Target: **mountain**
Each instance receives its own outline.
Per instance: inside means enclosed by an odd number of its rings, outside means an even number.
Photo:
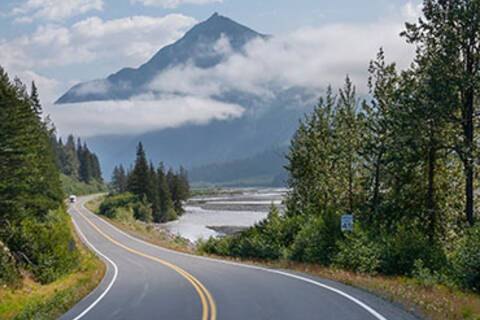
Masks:
[[[283,187],[286,185],[287,175],[286,170],[278,170],[286,165],[286,160],[285,156],[288,150],[285,146],[268,150],[251,157],[220,163],[215,163],[194,168],[189,171],[189,178],[198,185],[208,185],[212,184],[229,187],[245,187],[266,186]]]
[[[122,100],[149,91],[148,85],[159,73],[172,67],[188,63],[200,68],[209,68],[215,66],[225,58],[225,54],[215,49],[218,40],[223,36],[227,37],[234,52],[241,52],[246,43],[256,38],[267,38],[267,36],[256,32],[249,28],[235,22],[228,18],[216,13],[207,20],[195,26],[178,41],[159,50],[149,61],[137,68],[125,68],[109,76],[105,79],[92,81],[75,85],[57,100],[57,104],[105,100]]]
[[[98,155],[107,175],[116,164],[128,165],[133,161],[136,143],[141,140],[153,162],[163,161],[168,165],[175,166],[182,165],[193,170],[192,180],[228,184],[229,175],[227,169],[235,170],[238,166],[249,167],[242,171],[251,177],[258,176],[254,164],[260,167],[271,166],[262,176],[266,184],[270,184],[284,174],[281,160],[264,155],[271,154],[271,150],[285,149],[298,125],[298,121],[316,103],[316,93],[306,88],[281,88],[271,87],[272,95],[266,97],[236,90],[225,91],[213,98],[219,101],[241,105],[246,110],[240,118],[221,120],[215,120],[205,124],[189,124],[179,127],[153,131],[138,135],[116,135],[91,137],[88,141],[89,145]],[[255,39],[267,39],[271,36],[262,34],[216,13],[207,20],[195,26],[176,42],[159,50],[149,61],[137,68],[125,68],[105,78],[75,85],[57,100],[57,104],[94,101],[121,100],[151,92],[149,84],[155,77],[172,68],[192,64],[199,68],[208,69],[217,65],[234,54],[244,54],[245,45]],[[202,170],[210,170],[212,164],[222,167],[224,178],[213,175],[196,174]],[[231,48],[226,52],[215,49],[222,37],[228,39]],[[235,175],[234,180],[241,181],[241,177]]]

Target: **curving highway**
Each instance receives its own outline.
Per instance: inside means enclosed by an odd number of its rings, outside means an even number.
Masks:
[[[303,274],[273,269],[268,269],[184,254],[149,244],[133,237],[116,228],[86,209],[83,204],[93,198],[90,196],[81,198],[69,208],[74,224],[81,238],[107,265],[107,272],[101,283],[94,291],[61,317],[61,319],[106,319],[120,319],[217,320],[254,320],[258,319],[273,320],[310,320],[314,319],[329,320],[406,320],[418,319],[397,306],[364,291],[334,282]]]

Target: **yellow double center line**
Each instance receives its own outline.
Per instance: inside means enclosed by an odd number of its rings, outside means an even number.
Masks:
[[[161,264],[177,272],[189,282],[190,282],[198,294],[200,298],[202,306],[202,320],[216,320],[217,316],[216,304],[211,294],[210,293],[199,280],[189,273],[181,268],[169,262],[134,249],[127,246],[114,239],[108,235],[104,232],[86,217],[77,209],[77,211],[82,218],[99,233],[108,240],[118,246],[130,252]]]

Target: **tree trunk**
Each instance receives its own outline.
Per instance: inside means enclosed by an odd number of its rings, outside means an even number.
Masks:
[[[473,187],[474,167],[473,151],[474,143],[474,128],[473,124],[474,102],[474,89],[470,83],[465,91],[465,100],[464,109],[465,107],[464,119],[465,151],[465,174],[466,184],[465,188],[466,196],[465,212],[468,223],[472,226],[474,225],[474,185]],[[467,73],[470,74],[473,72],[473,64],[469,61],[467,64]]]
[[[429,133],[431,134],[428,155],[428,180],[427,203],[427,207],[429,223],[429,237],[431,241],[434,240],[435,236],[436,223],[437,217],[435,197],[435,180],[436,158],[436,150],[435,143],[432,138],[433,133]]]
[[[466,183],[465,188],[466,195],[465,196],[466,203],[465,204],[465,212],[468,223],[472,226],[474,225],[474,187],[473,183],[474,171],[474,128],[473,119],[474,109],[475,89],[471,80],[470,80],[464,85],[463,99],[464,97],[464,113],[463,111],[465,148],[464,161],[465,179]],[[466,74],[471,79],[475,76],[473,57],[473,49],[472,44],[475,43],[473,38],[471,43],[465,51],[465,70]]]

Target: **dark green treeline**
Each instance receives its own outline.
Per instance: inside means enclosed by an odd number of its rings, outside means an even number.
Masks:
[[[139,143],[137,148],[136,159],[133,167],[128,171],[122,166],[115,167],[112,177],[112,188],[115,194],[122,194],[128,192],[134,195],[136,199],[142,203],[145,208],[134,210],[134,214],[137,219],[145,221],[164,222],[176,219],[180,215],[184,212],[182,203],[189,198],[190,188],[187,173],[181,166],[177,173],[171,169],[167,170],[161,162],[156,168],[151,162],[149,163],[142,143]]]
[[[444,1],[424,0],[423,17],[415,24],[407,24],[402,36],[416,48],[416,57],[408,69],[399,71],[394,63],[388,63],[382,49],[369,66],[369,99],[360,99],[349,77],[339,91],[328,88],[311,114],[301,121],[287,154],[290,192],[287,197],[285,215],[273,210],[267,220],[239,235],[209,241],[202,246],[205,251],[219,254],[270,259],[280,258],[335,266],[361,272],[408,275],[426,277],[445,284],[454,284],[480,291],[480,227],[475,221],[476,202],[474,198],[478,185],[479,147],[478,135],[480,103],[480,0],[450,0]],[[353,213],[356,222],[354,232],[340,232],[340,216]]]
[[[72,237],[68,219],[63,202],[64,197],[55,158],[55,154],[50,139],[54,133],[50,124],[42,120],[42,112],[37,87],[33,83],[30,91],[17,79],[11,82],[4,70],[0,67],[0,284],[18,285],[21,279],[20,270],[28,270],[39,282],[50,282],[73,269],[77,262],[77,253]]]

